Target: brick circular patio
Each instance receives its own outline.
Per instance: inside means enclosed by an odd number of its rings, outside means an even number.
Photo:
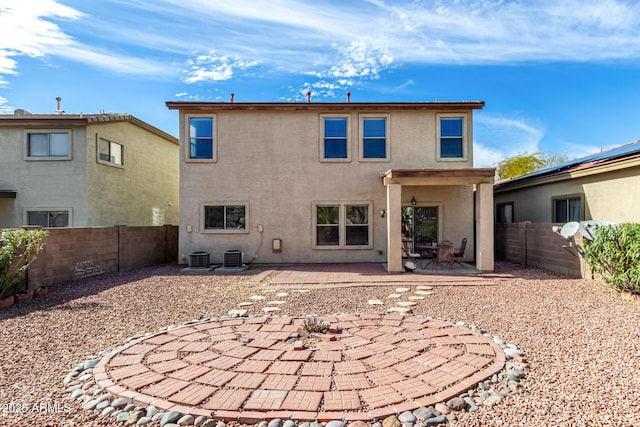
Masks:
[[[224,420],[248,423],[279,418],[302,421],[357,420],[367,421],[447,400],[462,393],[501,370],[505,362],[505,354],[499,344],[467,328],[424,317],[392,314],[330,315],[320,318],[331,325],[327,333],[314,335],[304,340],[305,346],[300,349],[300,333],[306,318],[284,317],[254,317],[219,319],[191,323],[133,341],[104,356],[93,372],[97,385],[115,396],[127,398],[135,404],[196,415],[205,415]]]

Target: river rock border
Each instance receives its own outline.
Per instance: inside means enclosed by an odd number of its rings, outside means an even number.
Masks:
[[[324,422],[276,418],[270,420],[256,419],[224,420],[205,415],[191,415],[176,411],[165,412],[153,406],[142,405],[130,398],[113,396],[99,385],[94,376],[94,368],[106,357],[110,357],[124,348],[157,334],[181,327],[213,321],[227,320],[237,316],[221,316],[221,317],[197,319],[162,328],[156,332],[151,332],[129,338],[118,346],[88,357],[67,374],[63,382],[70,400],[79,402],[84,410],[95,413],[96,417],[108,419],[115,423],[124,425],[173,427],[177,426],[220,427],[231,425],[252,425],[259,427],[421,427],[445,424],[456,419],[456,413],[461,411],[472,412],[476,411],[481,407],[491,407],[497,405],[510,394],[517,391],[521,386],[520,382],[525,376],[528,365],[525,355],[516,345],[508,343],[483,329],[461,322],[454,322],[444,319],[436,319],[429,316],[412,316],[432,320],[436,320],[470,330],[483,336],[502,348],[506,356],[504,367],[490,378],[480,382],[474,387],[446,401],[385,417],[384,419],[373,418],[367,422],[361,420],[349,421],[348,417]],[[307,318],[346,315],[342,313],[322,316],[310,314]],[[263,316],[244,316],[248,317],[265,317]]]

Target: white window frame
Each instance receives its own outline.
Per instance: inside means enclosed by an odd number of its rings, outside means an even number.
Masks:
[[[23,159],[30,161],[65,161],[72,160],[72,150],[73,146],[72,141],[72,131],[69,129],[24,129],[23,134],[24,146]],[[65,156],[30,156],[30,143],[29,139],[31,134],[67,134],[67,148],[68,154]]]
[[[66,212],[68,217],[68,223],[66,227],[72,227],[73,221],[73,209],[70,207],[31,207],[23,209],[23,223],[27,226],[29,225],[28,221],[30,212]],[[52,227],[55,228],[66,228],[64,227]],[[51,227],[45,227],[48,228],[53,228]]]
[[[218,118],[216,114],[185,114],[184,117],[183,131],[184,149],[184,157],[186,162],[195,163],[213,163],[217,162],[217,155],[218,141],[217,132],[218,124],[217,122]],[[191,137],[190,132],[190,118],[208,118],[212,119],[212,158],[191,158],[190,141]]]
[[[202,234],[248,234],[250,230],[249,211],[249,201],[208,201],[200,203],[200,229]],[[239,206],[244,207],[245,211],[245,220],[243,229],[217,229],[205,228],[205,221],[206,217],[205,212],[207,207],[225,207],[236,207]]]
[[[314,201],[312,204],[312,248],[320,250],[352,250],[373,249],[373,201]],[[338,245],[317,245],[317,206],[339,206],[339,240]],[[366,205],[367,209],[368,245],[346,245],[346,214],[347,206],[353,206],[356,205]]]
[[[556,216],[556,202],[561,201],[567,201],[567,209],[569,209],[569,201],[572,199],[578,199],[580,202],[580,218],[576,220],[577,219],[571,219],[567,218],[569,222],[574,221],[581,221],[584,219],[585,207],[584,198],[583,194],[572,194],[566,195],[556,196],[552,197],[552,201],[551,205],[552,211],[552,219],[554,223],[559,223],[559,222]]]
[[[440,113],[436,115],[436,157],[437,161],[446,162],[456,162],[467,161],[469,158],[470,146],[470,135],[468,135],[469,118],[467,113]],[[462,157],[441,157],[441,118],[462,118]]]
[[[96,142],[96,153],[97,163],[114,167],[120,168],[124,168],[125,161],[124,160],[124,145],[106,138],[97,135]],[[111,151],[112,145],[116,145],[120,147],[120,155],[122,163],[121,164],[117,163],[111,161]],[[100,158],[101,153],[100,150],[100,145],[101,141],[107,143],[109,147],[109,160],[104,160]]]
[[[319,127],[319,156],[320,162],[333,163],[338,163],[351,162],[351,125],[352,119],[350,114],[320,114]],[[325,158],[325,118],[341,118],[346,119],[346,158]]]
[[[391,151],[390,114],[386,113],[379,114],[369,113],[359,115],[359,134],[358,138],[359,144],[359,162],[389,162],[391,159]],[[375,158],[364,158],[364,119],[385,119],[385,157]]]

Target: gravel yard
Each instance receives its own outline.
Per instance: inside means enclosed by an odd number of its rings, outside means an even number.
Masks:
[[[496,406],[471,413],[460,413],[456,421],[446,425],[471,426],[475,425],[570,426],[590,425],[640,426],[640,301],[624,299],[599,282],[567,279],[536,270],[526,270],[507,263],[498,263],[494,274],[488,276],[497,286],[450,286],[429,282],[429,276],[424,276],[424,285],[434,284],[435,292],[413,307],[413,313],[464,322],[487,330],[523,350],[530,364],[520,390]],[[250,280],[256,270],[243,275],[228,276],[180,274],[179,267],[171,265],[144,269],[122,274],[108,274],[52,287],[48,296],[0,310],[1,351],[0,356],[0,425],[15,426],[109,425],[92,413],[81,410],[80,402],[70,401],[62,383],[67,373],[88,356],[113,347],[127,338],[197,318],[221,316],[269,286],[269,278],[258,284]],[[307,314],[385,312],[387,307],[368,305],[367,299],[386,299],[394,282],[334,288],[303,286],[312,292],[291,294],[276,315],[303,315]],[[266,303],[263,299],[246,308],[250,314],[260,314]]]

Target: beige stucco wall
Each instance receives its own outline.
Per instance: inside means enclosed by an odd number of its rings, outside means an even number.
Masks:
[[[621,223],[626,222],[640,222],[640,165],[619,170],[550,183],[522,189],[495,193],[494,200],[496,204],[514,202],[514,222],[528,221],[535,222],[553,222],[553,207],[552,198],[560,196],[576,196],[583,195],[584,205],[584,220],[604,220]]]
[[[125,121],[113,123],[89,125],[87,129],[87,172],[88,192],[87,197],[89,226],[130,225],[128,226],[178,224],[178,200],[179,170],[178,145],[129,122]],[[98,163],[96,142],[98,137],[121,144],[124,152],[123,166]]]
[[[0,131],[0,189],[17,191],[16,199],[0,199],[0,227],[15,227],[26,225],[26,210],[70,210],[69,225],[75,227],[87,226],[136,225],[161,225],[178,223],[179,148],[177,144],[128,121],[74,127],[56,126],[1,126]],[[25,158],[26,130],[71,130],[71,158],[60,160],[37,160]],[[124,168],[97,163],[96,134],[124,145]]]
[[[180,215],[180,260],[186,263],[190,252],[206,250],[210,252],[212,262],[221,263],[224,250],[239,249],[245,253],[245,262],[253,260],[260,263],[301,262],[387,262],[386,218],[381,217],[380,211],[387,209],[386,191],[380,175],[391,168],[428,168],[471,167],[471,112],[467,111],[467,157],[464,161],[440,162],[436,160],[436,116],[435,112],[393,111],[388,116],[389,161],[359,161],[359,112],[353,112],[350,117],[350,162],[320,162],[320,142],[321,114],[317,111],[223,111],[216,114],[217,162],[185,162],[187,151],[183,140],[181,152]],[[370,202],[372,207],[372,241],[369,249],[313,249],[313,207],[315,202]],[[463,236],[470,239],[469,248],[473,247],[473,216],[471,187],[421,189],[415,199],[442,204],[444,237],[459,241]],[[248,203],[247,229],[242,233],[201,233],[203,204],[222,204],[231,202]],[[271,245],[274,238],[282,239],[282,253],[272,252]],[[409,203],[412,197],[402,188],[402,201]],[[184,139],[185,112],[181,112],[181,134]]]
[[[87,220],[86,179],[86,133],[84,128],[63,128],[31,127],[27,129],[71,130],[71,147],[72,158],[68,160],[28,160],[24,159],[26,140],[24,127],[2,127],[0,131],[0,188],[16,190],[17,194],[16,199],[1,199],[0,204],[0,227],[18,227],[26,224],[25,211],[39,209],[48,210],[71,209],[70,220],[74,226],[85,225]]]

